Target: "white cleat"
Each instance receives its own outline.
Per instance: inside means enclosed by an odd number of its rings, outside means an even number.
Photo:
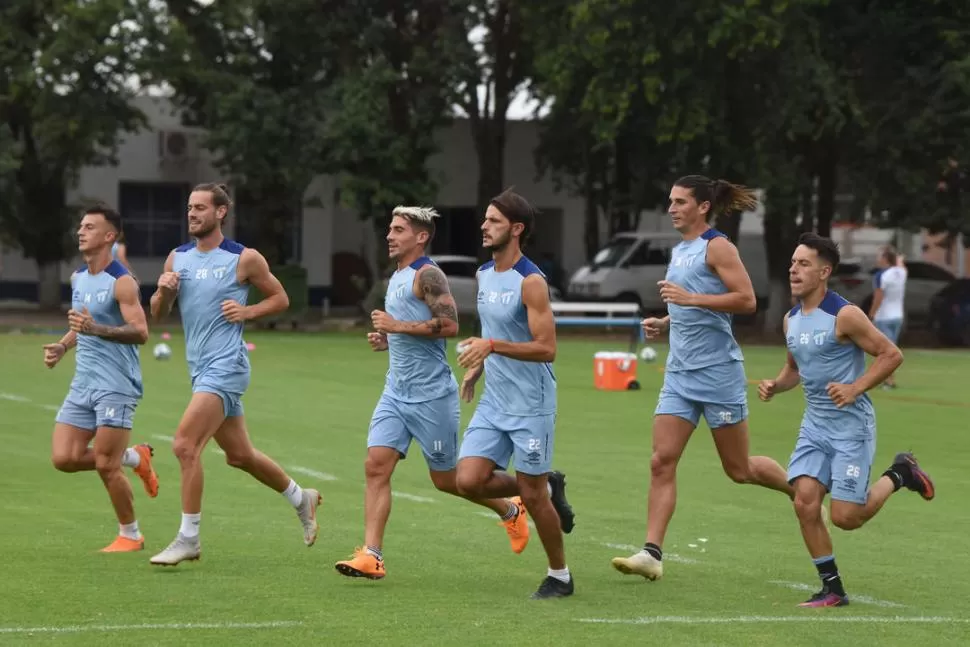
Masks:
[[[161,552],[150,558],[150,563],[154,565],[174,566],[183,561],[192,561],[199,560],[201,555],[201,545],[198,537],[188,538],[179,533],[174,541]]]
[[[663,574],[663,565],[661,560],[658,560],[648,553],[643,550],[629,557],[617,557],[612,559],[611,563],[616,570],[624,574],[633,574],[640,575],[645,578],[652,581],[660,579]]]
[[[303,499],[300,505],[296,510],[303,528],[304,542],[308,547],[313,546],[318,537],[319,527],[316,518],[316,512],[323,499],[321,495],[316,489],[303,489]]]

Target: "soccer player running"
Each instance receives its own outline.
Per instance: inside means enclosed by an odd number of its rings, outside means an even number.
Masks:
[[[438,214],[433,208],[403,207],[394,208],[387,238],[390,258],[396,261],[397,268],[389,282],[385,299],[385,311],[372,311],[372,322],[376,332],[368,333],[368,342],[375,351],[389,351],[390,368],[387,373],[384,391],[376,407],[370,424],[365,472],[365,548],[355,550],[354,558],[336,563],[336,570],[345,576],[381,579],[386,574],[382,552],[383,537],[391,506],[391,476],[399,460],[405,458],[412,438],[420,444],[433,483],[438,490],[460,496],[456,483],[460,405],[457,383],[446,356],[446,339],[458,334],[457,308],[445,275],[424,253],[433,238]],[[521,553],[529,541],[529,527],[519,499],[485,499],[469,498],[472,502],[496,511],[506,529],[514,552]]]
[[[483,337],[467,339],[460,347],[458,362],[466,371],[461,386],[461,395],[468,403],[473,399],[476,381],[487,372],[484,392],[467,429],[460,448],[457,476],[458,489],[464,496],[481,498],[521,496],[518,515],[531,514],[549,561],[548,574],[531,598],[540,599],[573,595],[574,583],[565,560],[562,532],[571,533],[575,516],[565,497],[565,475],[551,470],[557,405],[556,382],[552,367],[556,352],[556,331],[546,280],[539,268],[520,251],[534,227],[534,208],[523,198],[509,189],[490,201],[482,227],[484,247],[492,251],[492,259],[478,269],[478,309]],[[513,458],[516,476],[504,472]]]
[[[908,274],[902,255],[898,255],[894,247],[888,246],[881,249],[877,262],[878,270],[874,277],[874,293],[869,315],[878,329],[892,342],[896,345],[903,325],[905,291]],[[896,389],[895,379],[892,372],[886,379],[882,386],[887,389]]]
[[[85,210],[78,231],[78,248],[85,262],[72,276],[72,306],[68,316],[70,330],[59,342],[44,346],[44,362],[49,369],[55,367],[69,348],[76,347],[76,370],[68,393],[56,417],[52,440],[52,461],[56,469],[66,472],[97,470],[107,490],[119,522],[119,535],[102,552],[130,552],[144,549],[144,541],[134,513],[132,488],[121,467],[130,467],[142,481],[149,497],[157,497],[159,483],[152,465],[152,447],[146,443],[128,447],[134,414],[143,392],[138,346],[148,341],[148,328],[137,284],[122,264],[112,259],[111,248],[122,229],[121,216],[115,211],[102,205]]]
[[[892,464],[870,488],[869,479],[876,448],[875,412],[867,391],[879,384],[903,362],[901,351],[872,324],[862,310],[828,288],[828,280],[840,260],[835,242],[808,232],[802,236],[792,258],[790,270],[791,293],[798,301],[783,319],[788,351],[787,361],[776,379],[760,381],[759,396],[764,402],[803,383],[806,405],[797,441],[789,463],[788,477],[795,487],[794,508],[800,524],[802,535],[822,582],[821,590],[799,606],[808,607],[844,606],[849,602],[835,562],[831,537],[820,513],[825,492],[831,493],[831,522],[843,530],[859,529],[877,513],[891,495],[904,486],[930,501],[935,495],[934,484],[911,453],[898,453]],[[867,370],[865,360],[867,353],[876,359]]]
[[[225,453],[227,463],[246,472],[271,489],[281,493],[295,509],[302,526],[305,545],[313,546],[319,532],[315,512],[322,498],[316,489],[303,489],[270,458],[254,448],[248,436],[241,399],[250,382],[250,362],[242,337],[244,322],[287,310],[289,299],[261,253],[225,238],[221,230],[231,204],[226,186],[205,183],[194,188],[188,202],[188,231],[195,240],[171,251],[151,301],[151,315],[156,321],[167,315],[178,298],[193,394],[175,433],[173,449],[181,468],[182,521],[176,537],[168,547],[150,559],[151,564],[173,566],[183,561],[200,559],[201,549],[199,530],[202,509],[203,477],[201,454],[210,439],[214,439]],[[250,285],[255,286],[265,297],[259,304],[246,305]]]
[[[673,248],[665,279],[659,282],[661,296],[668,308],[668,317],[644,319],[643,328],[649,339],[669,329],[669,348],[663,384],[655,411],[645,547],[631,557],[615,557],[611,565],[621,573],[640,575],[652,581],[663,576],[662,545],[676,505],[676,469],[691,435],[703,415],[711,432],[725,473],[733,482],[759,485],[793,495],[783,467],[770,457],[749,456],[748,416],[745,375],[742,352],[733,335],[731,315],[755,312],[756,300],[752,284],[736,248],[725,235],[709,225],[710,218],[723,212],[755,209],[758,201],[752,189],[697,175],[681,177],[671,188],[669,213],[674,227],[684,239]]]

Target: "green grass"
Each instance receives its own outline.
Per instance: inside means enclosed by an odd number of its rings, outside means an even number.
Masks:
[[[776,493],[732,484],[724,477],[705,426],[695,434],[680,467],[679,504],[664,550],[671,555],[664,581],[652,583],[613,572],[608,560],[643,542],[652,414],[662,376],[657,365],[639,365],[643,391],[606,394],[592,389],[592,353],[623,348],[625,342],[562,340],[558,357],[559,407],[555,465],[566,472],[578,526],[566,539],[567,558],[578,588],[571,599],[537,602],[527,599],[545,574],[544,555],[536,535],[523,555],[514,555],[498,522],[481,516],[481,509],[433,490],[417,448],[394,476],[394,489],[433,501],[395,498],[385,544],[388,577],[380,583],[342,578],[332,567],[362,542],[363,462],[368,421],[382,387],[387,357],[369,352],[362,335],[253,334],[253,383],[244,401],[253,443],[288,468],[300,467],[337,477],[330,482],[292,471],[297,480],[324,492],[320,540],[311,550],[303,547],[298,519],[282,497],[227,466],[214,447],[207,451],[202,561],[163,570],[146,561],[173,538],[179,520],[178,469],[168,443],[190,393],[180,337],[173,339],[174,359],[157,363],[143,350],[146,397],[136,413],[134,439],[154,443],[162,490],[156,500],[147,499],[136,480],[136,509],[148,546],[141,554],[104,555],[97,552],[117,531],[106,494],[95,474],[60,474],[49,465],[49,431],[72,374],[72,359],[51,373],[42,366],[40,345],[48,338],[36,335],[0,335],[0,544],[3,548],[0,581],[0,644],[298,645],[303,644],[499,645],[681,644],[685,645],[968,644],[970,624],[877,622],[870,618],[969,617],[970,571],[966,558],[970,519],[958,493],[970,487],[967,425],[970,355],[913,350],[899,375],[900,391],[873,393],[878,415],[877,475],[896,451],[913,449],[935,478],[940,495],[929,505],[910,491],[899,492],[867,527],[851,533],[833,530],[836,553],[849,593],[899,605],[855,603],[846,608],[815,611],[794,608],[809,593],[774,581],[814,588],[817,582],[789,503]],[[795,440],[803,403],[798,391],[761,404],[750,386],[751,451],[786,462]],[[774,377],[785,355],[782,348],[746,347],[748,378]],[[767,616],[777,622],[592,624],[581,619],[629,619],[659,616],[701,619]],[[165,624],[158,627],[54,632],[56,628]],[[871,619],[806,625],[788,618]],[[261,628],[228,627],[234,623],[293,623]],[[212,628],[171,628],[177,623],[210,623]],[[9,629],[26,627],[50,628],[32,635]],[[463,407],[463,423],[473,410]]]

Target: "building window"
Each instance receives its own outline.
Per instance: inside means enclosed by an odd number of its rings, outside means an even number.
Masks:
[[[191,188],[189,184],[121,182],[119,186],[119,209],[122,215],[127,253],[130,257],[142,257],[153,258],[166,257],[173,249],[186,241],[187,203]]]

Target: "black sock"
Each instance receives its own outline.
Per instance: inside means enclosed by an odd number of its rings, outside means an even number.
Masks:
[[[825,561],[815,563],[820,578],[824,586],[827,586],[830,591],[841,596],[846,596],[834,557],[825,560]]]
[[[892,480],[894,487],[894,491],[897,491],[903,487],[906,486],[908,481],[911,480],[911,471],[908,465],[902,464],[897,464],[892,466],[883,473],[883,476],[887,476]]]
[[[662,561],[662,550],[658,545],[648,542],[644,546],[643,550],[659,561]]]

